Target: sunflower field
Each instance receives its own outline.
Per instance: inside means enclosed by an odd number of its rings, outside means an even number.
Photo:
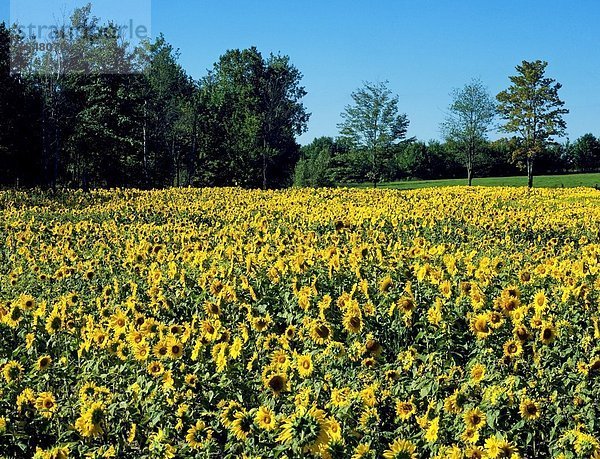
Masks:
[[[319,190],[247,191],[236,189],[119,190],[49,194],[0,191],[0,457],[48,459],[87,458],[403,458],[600,458],[600,193],[592,189],[557,190],[456,187],[401,192],[377,190]]]

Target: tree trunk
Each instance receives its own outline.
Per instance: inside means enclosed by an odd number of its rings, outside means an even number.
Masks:
[[[473,164],[474,152],[473,141],[471,140],[470,139],[469,143],[467,155],[467,169],[468,187],[472,186]]]
[[[147,149],[147,101],[144,101],[143,118],[143,146],[142,159],[144,179],[144,187],[148,188],[148,172]]]
[[[262,158],[263,162],[262,166],[263,184],[263,190],[267,190],[267,144],[266,139],[263,138],[263,143]]]
[[[174,161],[175,173],[176,187],[180,187],[180,163],[179,158],[175,153],[175,139],[174,135],[172,139],[171,150],[171,154]]]
[[[533,158],[528,158],[527,160],[527,164],[528,184],[528,188],[532,188],[533,186]]]

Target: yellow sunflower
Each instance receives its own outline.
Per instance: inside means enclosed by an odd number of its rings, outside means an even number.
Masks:
[[[401,439],[397,439],[389,445],[388,449],[384,451],[383,456],[384,459],[417,459],[416,446],[415,444],[407,440]]]

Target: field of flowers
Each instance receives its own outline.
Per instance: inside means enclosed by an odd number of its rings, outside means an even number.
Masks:
[[[0,192],[0,457],[52,459],[79,458],[511,458],[600,458],[600,192],[591,189],[541,190],[486,188],[443,188],[403,192],[372,190],[294,190],[267,192],[230,189],[77,192],[62,194]]]

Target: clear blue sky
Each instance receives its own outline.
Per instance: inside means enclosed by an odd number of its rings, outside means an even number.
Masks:
[[[400,108],[410,119],[409,135],[425,140],[439,138],[439,126],[450,100],[449,94],[452,88],[461,86],[473,77],[480,77],[494,95],[505,88],[515,66],[523,60],[543,59],[549,62],[547,74],[564,84],[560,94],[571,111],[567,118],[569,136],[572,140],[588,131],[600,136],[600,3],[596,0],[535,0],[437,0],[324,1],[222,0],[152,0],[152,33],[162,32],[181,51],[181,63],[193,77],[201,77],[226,49],[256,46],[264,53],[280,52],[288,55],[304,75],[303,83],[308,91],[305,104],[312,114],[308,133],[300,139],[303,144],[320,135],[336,136],[340,113],[350,101],[350,93],[365,80],[376,81],[389,80],[391,89],[400,96]],[[93,1],[102,17],[112,4],[127,4],[128,0]],[[2,17],[8,17],[9,1],[1,0],[5,3]],[[53,4],[68,4],[74,0],[52,0]]]

